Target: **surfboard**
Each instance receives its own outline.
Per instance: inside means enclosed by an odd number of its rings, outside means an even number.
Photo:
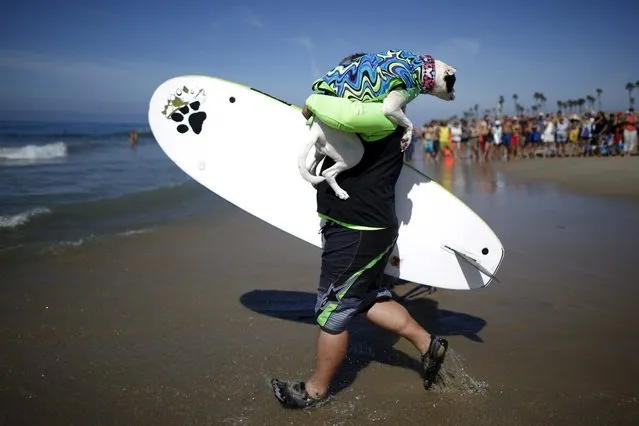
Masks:
[[[241,209],[271,225],[316,247],[322,247],[320,228],[323,223],[316,210],[316,190],[299,175],[297,157],[305,142],[309,130],[300,108],[249,86],[209,76],[186,75],[172,78],[162,83],[153,93],[149,104],[148,117],[151,130],[160,147],[174,163],[197,182]],[[408,164],[405,163],[396,186],[396,211],[400,224],[398,240],[386,266],[385,274],[418,284],[452,290],[471,290],[483,288],[493,282],[504,257],[504,249],[497,235],[472,209],[440,185]]]

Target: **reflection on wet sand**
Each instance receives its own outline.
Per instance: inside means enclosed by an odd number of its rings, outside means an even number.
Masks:
[[[586,196],[604,196],[634,202],[639,201],[639,188],[636,184],[639,180],[639,158],[611,159],[559,159],[540,161],[523,161],[503,163],[478,163],[462,159],[455,160],[451,157],[444,157],[441,161],[434,163],[415,158],[411,163],[412,166],[424,172],[448,190],[459,196],[472,193],[490,194],[507,187],[510,194],[521,193],[532,195],[551,194],[555,196],[568,195],[571,191]]]

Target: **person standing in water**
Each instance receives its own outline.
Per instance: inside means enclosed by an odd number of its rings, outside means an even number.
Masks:
[[[130,147],[134,147],[137,145],[138,139],[139,136],[137,131],[135,129],[131,131],[129,137],[129,145]]]

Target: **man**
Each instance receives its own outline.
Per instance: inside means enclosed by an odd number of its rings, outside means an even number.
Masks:
[[[404,155],[404,159],[408,162],[412,161],[415,146],[420,145],[420,141],[422,137],[422,131],[418,128],[414,128],[412,133],[411,142],[405,150]]]
[[[135,129],[131,131],[129,137],[129,145],[130,147],[134,147],[137,145],[138,139],[138,133]]]
[[[488,130],[488,135],[486,155],[486,161],[492,161],[495,150],[499,156],[502,139],[502,129],[500,120],[496,120],[491,123],[489,121]]]
[[[567,153],[566,150],[566,146],[568,139],[568,131],[569,123],[568,118],[564,116],[559,112],[557,117],[556,138],[556,157],[565,157]]]
[[[489,116],[485,115],[483,119],[480,123],[480,129],[479,133],[480,135],[480,149],[482,157],[484,162],[487,162],[489,159],[491,144],[492,135],[491,134],[491,128]]]
[[[358,165],[338,175],[339,184],[352,196],[346,200],[340,200],[325,181],[317,185],[317,212],[326,221],[321,231],[324,239],[320,278],[315,313],[316,322],[319,326],[315,372],[304,382],[293,383],[272,379],[271,384],[276,397],[286,408],[310,408],[325,401],[332,381],[347,352],[349,335],[347,328],[350,318],[363,313],[370,321],[407,339],[419,350],[422,361],[425,387],[430,387],[443,361],[448,345],[445,339],[431,335],[415,321],[404,307],[392,299],[391,290],[383,285],[384,269],[398,236],[399,223],[395,213],[395,186],[403,166],[401,142],[405,129],[398,126],[394,133],[382,139],[364,142],[364,155]],[[335,163],[327,156],[322,167],[322,171]]]
[[[634,154],[637,149],[637,126],[636,117],[634,113],[634,109],[630,108],[627,112],[624,122],[624,131],[623,135],[624,147],[624,155],[628,156]]]

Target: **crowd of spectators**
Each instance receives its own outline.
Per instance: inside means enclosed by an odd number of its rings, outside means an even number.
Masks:
[[[532,116],[519,115],[431,121],[414,130],[412,143],[406,152],[407,160],[411,160],[415,149],[423,149],[429,161],[437,161],[444,156],[456,158],[470,158],[474,160],[487,162],[497,159],[528,159],[552,157],[628,156],[637,154],[637,116],[632,108],[624,112],[606,113],[601,111],[578,114],[565,114],[560,111]]]

